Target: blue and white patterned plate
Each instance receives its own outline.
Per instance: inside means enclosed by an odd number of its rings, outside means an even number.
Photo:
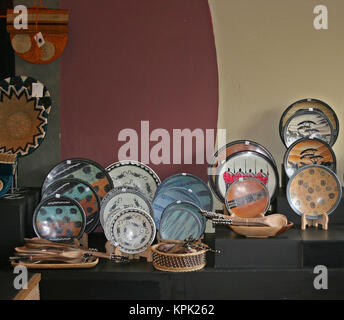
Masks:
[[[152,204],[153,208],[153,215],[154,219],[157,229],[159,229],[160,221],[162,214],[164,210],[168,205],[177,201],[185,201],[193,203],[199,207],[201,206],[200,202],[198,198],[191,189],[187,189],[175,187],[167,189],[164,189],[159,193],[155,197]]]
[[[0,164],[0,198],[4,197],[6,195],[10,188],[12,183],[13,177],[13,166],[10,164]]]
[[[118,246],[122,252],[130,254],[136,254],[145,251],[154,241],[156,233],[156,227],[153,218],[146,212],[140,209],[128,208],[111,214],[106,221],[107,234],[108,234],[113,245]]]
[[[201,237],[205,230],[206,225],[203,216],[199,212],[199,207],[189,202],[181,201],[177,201],[167,206],[162,215],[160,222],[160,227],[159,231],[161,239],[176,240],[184,240],[190,237],[194,239],[198,239]]]
[[[213,198],[210,189],[206,183],[202,180],[196,176],[191,174],[185,173],[176,174],[169,177],[164,180],[159,186],[156,193],[157,194],[165,190],[173,187],[177,187],[187,189],[191,189],[198,198],[200,202],[202,209],[209,211],[213,210]]]

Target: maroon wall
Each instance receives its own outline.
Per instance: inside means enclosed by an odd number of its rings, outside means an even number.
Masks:
[[[125,128],[134,128],[140,133],[141,120],[150,120],[150,129],[163,128],[168,130],[190,128],[215,129],[217,125],[218,99],[218,78],[215,46],[208,4],[207,0],[72,0],[60,0],[60,8],[70,9],[70,36],[68,45],[61,60],[60,70],[61,92],[61,158],[82,157],[89,158],[105,166],[117,161],[118,150],[124,142],[118,142],[118,133]],[[189,172],[199,176],[206,180],[206,165],[150,165],[162,179],[177,172]]]

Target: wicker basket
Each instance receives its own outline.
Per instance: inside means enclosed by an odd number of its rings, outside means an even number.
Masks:
[[[151,247],[153,254],[153,265],[156,269],[161,271],[178,272],[185,272],[196,271],[202,269],[206,266],[206,253],[209,249],[208,246],[204,245],[205,249],[194,253],[180,254],[164,253],[156,249],[161,244],[158,244]]]

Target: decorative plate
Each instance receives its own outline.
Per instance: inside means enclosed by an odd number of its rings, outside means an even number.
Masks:
[[[242,177],[248,177],[257,178],[265,184],[269,192],[271,203],[277,197],[279,184],[279,178],[277,169],[271,159],[261,154],[254,151],[243,151],[241,152],[235,153],[226,158],[226,162],[218,168],[216,178],[216,188],[220,198],[223,203],[225,202],[225,197],[228,186],[235,181],[240,179]]]
[[[300,110],[290,117],[284,127],[283,137],[285,146],[288,148],[296,141],[306,137],[311,138],[317,138],[326,142],[331,146],[334,144],[334,133],[332,125],[330,121],[326,115],[320,111],[314,110]]]
[[[10,164],[8,164],[0,163],[0,198],[4,197],[7,193],[11,187],[13,178],[13,166]]]
[[[200,202],[198,198],[191,189],[187,189],[175,187],[172,188],[164,189],[156,195],[152,203],[154,215],[153,213],[154,220],[157,228],[159,230],[160,220],[163,212],[166,207],[170,204],[175,202],[179,200],[181,201],[185,201],[193,203],[199,207],[201,206]]]
[[[192,190],[194,194],[198,197],[202,209],[209,211],[213,210],[213,200],[211,191],[207,184],[201,179],[194,175],[186,173],[179,173],[181,174],[176,174],[169,177],[164,180],[159,186],[156,192],[156,194],[173,187],[177,187]]]
[[[56,165],[48,174],[43,184],[42,189],[42,195],[45,190],[50,184],[59,179],[70,178],[76,178],[86,182],[92,186],[97,193],[100,199],[101,200],[113,187],[112,181],[105,169],[95,162],[87,159],[72,159],[63,161]]]
[[[206,225],[203,216],[199,212],[200,208],[192,203],[187,202],[183,201],[177,201],[167,206],[164,211],[161,218],[159,231],[161,239],[176,240],[184,240],[190,237],[194,239],[198,239],[201,237],[205,230]]]
[[[109,216],[107,223],[109,227],[108,231],[111,238],[111,242],[116,246],[119,246],[119,248],[122,252],[130,254],[136,254],[145,251],[154,241],[156,233],[156,229],[153,218],[146,212],[140,209],[127,208]]]
[[[24,59],[26,61],[36,64],[47,64],[57,59],[63,52],[66,46],[68,38],[68,21],[69,19],[67,10],[51,9],[40,7],[30,7],[27,9],[28,13],[28,29],[16,29],[14,25],[16,19],[21,12],[17,13],[14,13],[14,9],[8,9],[7,14],[7,30],[10,34],[10,38],[12,46],[17,55]],[[43,39],[39,38],[35,39],[35,36],[41,32]]]
[[[340,182],[336,174],[325,166],[317,165],[311,165],[300,168],[290,179],[287,186],[287,198],[291,207],[297,214],[301,215],[306,214],[306,218],[311,219],[317,219],[324,214],[331,214],[336,209],[340,202],[342,191]]]
[[[40,82],[32,78],[24,76],[15,76],[0,81],[0,152],[5,153],[15,154],[19,156],[25,156],[37,149],[42,142],[46,134],[49,113],[51,108],[51,102],[50,94],[46,87]],[[33,91],[33,86],[42,88],[42,92]]]
[[[86,224],[86,219],[85,214],[81,206],[76,200],[63,196],[59,197],[53,197],[47,198],[40,203],[36,209],[33,218],[33,226],[37,236],[51,241],[62,242],[67,242],[74,238],[80,239],[84,232]]]
[[[226,194],[226,199],[225,203],[227,208],[230,213],[236,216],[243,218],[255,218],[264,215],[268,209],[270,204],[270,199],[269,192],[265,184],[261,181],[255,178],[246,177],[240,178],[232,183],[228,188]]]
[[[288,149],[284,157],[284,168],[288,178],[295,174],[296,171],[303,166],[316,164],[323,165],[329,168],[334,172],[336,172],[336,157],[330,145],[326,143],[326,142],[316,138],[311,139],[307,138],[303,138],[294,142]]]
[[[105,223],[112,212],[116,212],[123,209],[128,208],[133,208],[140,209],[148,213],[153,217],[153,209],[150,202],[143,193],[134,188],[128,187],[119,187],[111,190],[104,198],[101,203],[100,218],[101,224],[105,233]]]
[[[91,185],[81,180],[77,179],[69,179],[67,178],[58,180],[49,185],[42,195],[42,199],[53,196],[57,194],[69,197],[79,202],[83,209],[86,215],[86,225],[85,232],[88,234],[92,232],[97,226],[99,222],[100,204],[100,200],[97,194]]]
[[[328,118],[331,122],[334,133],[334,138],[333,145],[337,139],[339,132],[339,122],[336,114],[332,108],[327,104],[321,100],[313,99],[303,99],[298,101],[297,101],[288,107],[284,112],[280,120],[279,126],[279,130],[282,141],[283,141],[283,137],[284,127],[291,116],[293,116],[297,111],[302,110],[308,110],[310,109],[322,111]]]
[[[157,174],[148,166],[140,162],[131,160],[121,161],[113,164],[107,167],[106,170],[110,176],[113,182],[114,187],[120,187],[124,186],[133,187],[139,190],[152,202],[156,191],[161,181]]]
[[[243,151],[254,151],[262,154],[269,158],[277,168],[275,161],[272,155],[266,148],[259,144],[253,141],[247,140],[237,140],[239,141],[234,141],[227,144],[218,150],[214,155],[210,164],[208,168],[208,176],[209,184],[213,192],[218,199],[221,200],[221,198],[217,191],[215,183],[216,181],[216,174],[217,170],[226,160],[229,156],[235,153]]]

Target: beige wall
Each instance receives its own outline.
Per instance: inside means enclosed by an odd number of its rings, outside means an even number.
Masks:
[[[285,149],[278,132],[279,119],[285,108],[295,101],[304,98],[316,98],[326,102],[336,111],[341,126],[339,136],[334,148],[337,158],[339,177],[342,182],[344,166],[344,6],[344,0],[209,0],[213,20],[218,59],[220,84],[220,101],[218,127],[227,129],[227,140],[250,139],[259,142],[268,148],[274,156],[278,165],[282,163]],[[313,8],[320,4],[326,5],[329,12],[329,29],[318,31],[313,28]]]

